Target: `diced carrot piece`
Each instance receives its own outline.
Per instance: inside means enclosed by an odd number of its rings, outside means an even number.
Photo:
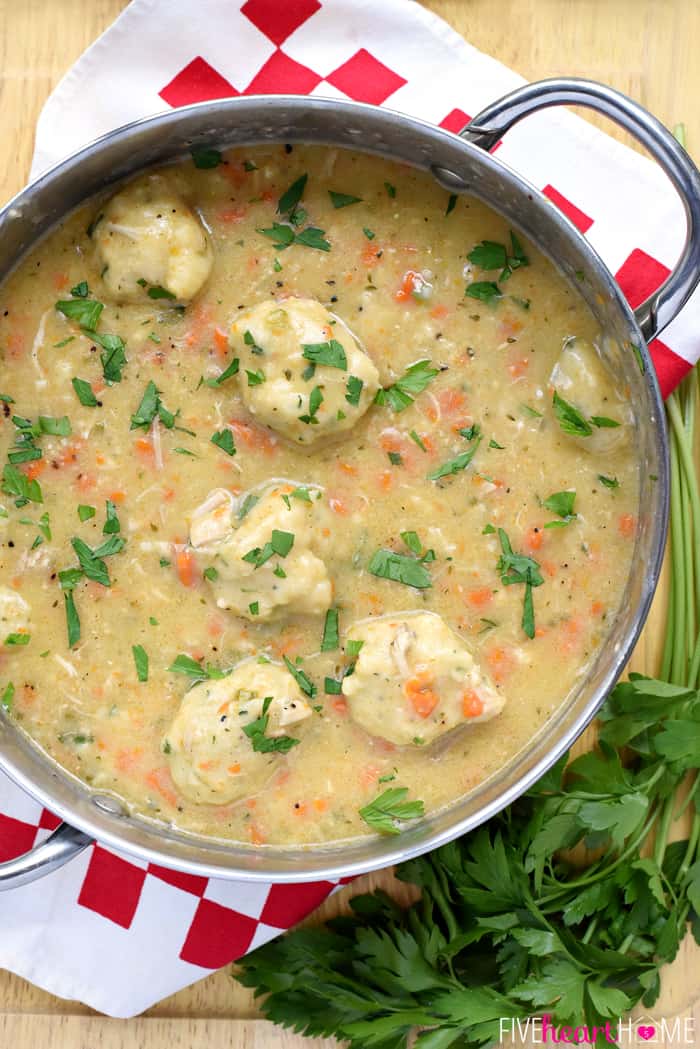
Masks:
[[[399,289],[394,293],[394,299],[398,302],[406,302],[412,300],[414,291],[421,281],[421,275],[410,269],[404,273]]]
[[[69,284],[69,278],[67,274],[62,272],[53,273],[52,282],[54,289],[58,291],[64,289]]]
[[[212,759],[210,759],[199,763],[199,769],[203,771],[211,771],[219,765],[219,762]]]
[[[469,590],[466,594],[466,602],[476,608],[482,609],[493,601],[493,592],[491,588],[485,586]]]
[[[526,375],[529,364],[529,358],[520,358],[508,365],[508,372],[514,379],[522,377]]]
[[[370,244],[365,246],[361,254],[361,261],[364,267],[371,269],[380,260],[382,253],[382,249],[373,244]]]
[[[348,705],[346,700],[342,697],[338,697],[333,700],[331,705],[334,711],[338,714],[342,716],[346,715],[348,710]]]
[[[258,448],[266,454],[272,454],[277,449],[277,439],[266,428],[255,423],[239,420],[231,420],[229,425],[236,438],[250,448]]]
[[[394,478],[390,471],[382,471],[378,476],[379,487],[385,492],[390,490],[393,484]]]
[[[155,453],[153,443],[149,438],[144,437],[140,437],[135,440],[134,445],[136,451],[141,459],[151,465],[155,465]]]
[[[191,325],[190,329],[185,337],[185,341],[188,346],[193,346],[204,341],[206,336],[206,330],[211,323],[212,315],[212,309],[210,305],[206,303],[202,303],[195,308],[191,314]]]
[[[232,207],[223,209],[219,211],[217,216],[220,221],[225,224],[234,223],[239,223],[245,219],[248,210],[246,205],[239,204]]]
[[[178,577],[183,586],[189,587],[193,587],[197,580],[197,564],[195,556],[191,551],[185,550],[179,550],[176,555],[176,565]]]
[[[350,476],[356,477],[358,474],[358,468],[354,465],[350,463],[346,462],[339,462],[338,465],[339,469],[344,473]]]
[[[95,456],[95,461],[96,465],[101,466],[105,464],[106,458],[103,454],[98,452]]]
[[[603,602],[599,600],[594,600],[591,605],[590,610],[592,615],[598,616],[602,614],[605,607]]]
[[[430,311],[430,316],[435,319],[443,319],[449,314],[449,310],[447,306],[443,304],[440,304],[433,307]]]
[[[464,718],[472,718],[480,716],[483,713],[484,705],[483,701],[474,690],[467,690],[462,697],[462,710]]]
[[[466,405],[466,397],[463,391],[453,388],[449,388],[440,391],[437,396],[437,399],[443,414],[447,415],[451,415],[461,411]]]
[[[313,806],[317,812],[321,813],[327,810],[328,806],[328,800],[325,798],[315,798],[313,801]]]
[[[512,672],[515,666],[515,661],[511,650],[501,646],[494,646],[486,652],[486,659],[491,671],[492,677],[497,684],[502,683]]]
[[[628,539],[634,536],[636,528],[636,520],[635,516],[629,513],[625,513],[620,516],[618,523],[619,532],[622,537]]]
[[[219,359],[223,361],[227,358],[228,354],[229,346],[227,334],[220,328],[216,327],[214,330],[214,343]]]
[[[121,504],[125,501],[126,497],[126,493],[122,490],[112,491],[109,496],[110,500],[116,504]]]
[[[46,460],[42,458],[42,459],[33,460],[24,465],[23,470],[29,480],[34,480],[42,474],[46,467]]]
[[[431,688],[433,680],[430,676],[424,673],[420,673],[413,678],[407,680],[403,687],[404,691],[418,717],[427,718],[439,703],[439,697]]]
[[[76,439],[62,448],[57,456],[57,460],[62,467],[71,465],[77,463],[85,442],[80,439]]]
[[[249,826],[249,834],[252,845],[264,845],[267,840],[257,824],[251,823]]]
[[[543,530],[537,527],[533,527],[528,533],[525,539],[525,545],[527,549],[533,552],[541,549],[544,539],[544,534]]]
[[[350,511],[348,504],[339,497],[330,496],[328,500],[329,506],[332,511],[342,516],[348,515]]]
[[[381,773],[381,769],[375,765],[368,765],[360,772],[360,781],[363,787],[369,787],[375,784]]]
[[[82,472],[77,479],[77,486],[80,492],[85,493],[91,492],[97,486],[97,479],[93,474]]]
[[[148,786],[155,790],[165,799],[167,803],[173,807],[177,807],[177,796],[168,766],[163,766],[152,770],[146,775],[145,780]]]

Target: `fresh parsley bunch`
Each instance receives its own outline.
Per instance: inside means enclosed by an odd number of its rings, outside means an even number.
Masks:
[[[272,1021],[310,1035],[337,1036],[355,1049],[404,1049],[416,1028],[418,1049],[484,1046],[500,1039],[502,1020],[549,1012],[557,1025],[602,1027],[640,1002],[648,1009],[659,996],[661,967],[672,961],[689,926],[700,944],[700,639],[695,628],[700,619],[695,580],[700,577],[700,495],[692,457],[696,400],[694,378],[670,398],[672,492],[669,621],[659,681],[635,674],[615,687],[602,709],[598,747],[569,763],[565,756],[523,797],[479,829],[457,841],[399,866],[397,876],[421,888],[421,898],[404,910],[382,891],[351,900],[352,913],[319,927],[297,930],[243,958],[238,979],[264,998],[261,1009]],[[669,842],[671,826],[686,810],[693,813],[687,838]],[[578,846],[592,851],[593,861],[583,867],[571,850]]]

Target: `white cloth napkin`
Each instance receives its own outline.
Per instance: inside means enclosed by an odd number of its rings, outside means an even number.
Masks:
[[[101,134],[134,119],[192,101],[238,93],[289,92],[352,98],[389,106],[457,130],[483,106],[522,83],[522,78],[469,45],[442,21],[411,0],[228,0],[134,0],[112,27],[82,56],[48,99],[38,123],[33,176]],[[330,882],[297,886],[252,885],[178,875],[96,846],[53,876],[0,897],[0,964],[58,995],[78,999],[111,1016],[128,1017],[267,940],[300,919],[335,887]],[[529,119],[508,133],[497,155],[543,190],[576,221],[619,279],[633,305],[645,298],[674,264],[684,239],[684,213],[667,180],[653,164],[571,114],[547,111]],[[24,851],[47,833],[56,820],[0,774],[0,860]],[[700,355],[700,296],[696,295],[654,348],[657,370],[667,393]]]

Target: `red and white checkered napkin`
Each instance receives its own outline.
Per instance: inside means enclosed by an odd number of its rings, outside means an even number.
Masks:
[[[443,22],[410,0],[209,0],[136,0],[74,66],[48,101],[39,120],[33,176],[102,133],[141,116],[201,100],[251,93],[285,92],[349,98],[405,111],[457,131],[483,106],[522,83],[520,77],[468,45]],[[0,897],[0,964],[59,995],[78,999],[112,1016],[130,1016],[278,934],[305,915],[335,887],[329,882],[292,886],[234,883],[182,875],[146,864],[96,846],[49,878]],[[498,154],[538,186],[574,221],[604,258],[635,307],[661,283],[678,256],[684,236],[684,212],[659,168],[569,113],[546,111],[527,120],[507,134]],[[0,861],[27,850],[56,824],[54,818],[0,775]],[[700,298],[698,294],[651,349],[665,393],[670,391],[700,355]]]

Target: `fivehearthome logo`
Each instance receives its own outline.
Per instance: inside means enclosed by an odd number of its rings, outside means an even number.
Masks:
[[[647,1044],[666,1048],[668,1046],[696,1046],[694,1017],[656,1018],[621,1018],[608,1020],[603,1025],[557,1025],[550,1014],[544,1014],[540,1017],[530,1017],[524,1020],[504,1017],[500,1019],[500,1040],[508,1038],[516,1044],[543,1045],[603,1045],[607,1043],[613,1045]]]

